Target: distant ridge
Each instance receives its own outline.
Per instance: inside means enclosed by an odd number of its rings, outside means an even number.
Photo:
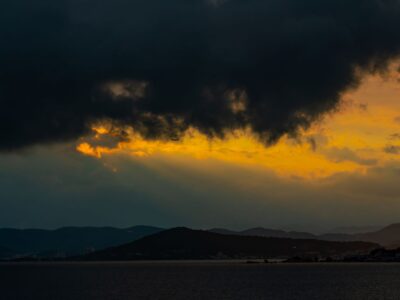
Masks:
[[[101,261],[104,260],[149,260],[194,259],[237,258],[252,258],[256,257],[261,258],[306,255],[317,256],[342,255],[348,253],[366,253],[373,249],[379,247],[379,245],[366,242],[328,242],[330,241],[278,238],[269,238],[253,236],[229,235],[199,230],[194,230],[181,227],[163,231],[124,245],[87,254],[76,259],[81,260]]]
[[[306,232],[288,231],[279,230],[263,228],[261,227],[253,228],[241,231],[235,231],[218,228],[210,229],[209,232],[237,235],[259,236],[264,237],[292,238],[295,239],[314,239],[330,241],[364,241],[376,243],[386,247],[395,247],[400,245],[400,223],[389,225],[377,231],[364,233],[353,234],[339,233],[330,233],[318,235]]]
[[[325,240],[321,236],[315,235],[311,233],[294,231],[287,231],[275,229],[270,229],[261,227],[257,227],[241,231],[236,231],[228,230],[220,228],[214,228],[209,230],[210,232],[226,234],[237,235],[251,236],[270,237],[281,238],[302,239],[314,239]],[[341,241],[341,239],[338,240]]]
[[[44,258],[64,258],[70,256],[77,256],[96,251],[129,243],[164,230],[163,228],[148,226],[135,226],[127,228],[101,227],[65,227],[54,230],[28,229],[14,229],[8,228],[0,229],[0,259],[10,259],[21,257]],[[240,231],[235,231],[222,228],[214,228],[207,231],[210,233],[216,233],[224,235],[294,239],[312,239],[326,241],[362,241],[380,244],[380,245],[389,249],[400,247],[400,223],[396,223],[385,227],[377,231],[355,234],[330,233],[318,235],[305,232],[277,230],[258,227]]]
[[[268,229],[263,228],[261,227],[257,227],[259,228],[254,228],[242,231],[241,233],[245,235],[257,236],[272,237],[290,238],[299,239],[315,239],[316,237],[315,235],[310,233],[304,232],[291,231],[287,232],[282,230]]]
[[[368,232],[373,232],[378,231],[385,227],[386,226],[340,226],[327,231],[327,233],[332,233],[351,234],[358,234]]]
[[[65,227],[54,230],[28,229],[0,229],[0,245],[6,249],[13,249],[8,251],[3,250],[4,254],[1,257],[18,256],[55,257],[64,257],[73,255],[77,255],[126,243],[160,231],[165,229],[149,226],[134,226],[129,228],[99,227]]]
[[[392,246],[399,245],[400,243],[400,223],[395,223],[397,224],[392,224],[382,229],[375,232],[371,232],[367,233],[359,234],[354,235],[355,239],[370,241],[372,241],[380,244],[384,246]]]
[[[242,233],[240,232],[227,229],[219,228],[211,228],[213,229],[209,229],[208,231],[214,233],[230,235],[238,235]]]

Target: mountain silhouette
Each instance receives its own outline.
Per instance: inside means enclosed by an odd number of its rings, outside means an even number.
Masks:
[[[66,227],[55,230],[27,229],[0,229],[0,259],[12,258],[25,256],[43,258],[63,258],[71,256],[78,256],[88,253],[133,242],[144,237],[163,231],[165,229],[149,226],[134,226],[129,228],[99,227]],[[400,223],[387,226],[377,231],[357,234],[332,233],[317,235],[305,232],[277,230],[258,227],[240,231],[218,228],[211,229],[207,231],[199,231],[203,234],[212,233],[227,236],[236,236],[236,242],[243,242],[237,237],[258,237],[280,239],[283,244],[283,239],[331,241],[347,242],[362,241],[377,244],[390,249],[400,247]],[[242,250],[239,246],[232,247],[232,253],[222,246],[222,241],[220,245],[224,255],[231,257],[235,253],[239,256]],[[187,234],[191,237],[199,235],[198,231],[191,231]],[[186,248],[186,253],[194,257],[200,253],[189,253]],[[209,251],[205,255],[211,257],[216,254]],[[250,252],[242,252],[251,257]],[[227,239],[225,243],[230,243],[231,239]],[[212,241],[216,237],[208,237]],[[286,252],[281,248],[283,256]],[[159,257],[155,253],[153,257]],[[173,257],[169,253],[167,257]],[[279,243],[275,240],[273,244]]]
[[[162,230],[161,228],[148,226],[136,226],[124,229],[109,227],[66,227],[55,230],[27,229],[0,229],[0,244],[6,249],[13,249],[13,251],[5,251],[5,253],[11,253],[16,256],[61,257],[81,254],[118,245],[133,241],[147,235],[153,234]]]
[[[355,239],[374,242],[377,243],[381,244],[383,246],[389,247],[396,246],[400,244],[400,223],[396,223],[398,224],[392,224],[382,229],[375,232],[371,232],[367,233],[353,235]]]
[[[368,232],[374,232],[379,230],[383,228],[385,226],[378,226],[374,225],[376,226],[341,226],[330,229],[327,233],[333,233],[352,234],[358,234]]]
[[[344,233],[330,233],[318,235],[306,232],[288,231],[279,230],[263,228],[261,227],[253,228],[241,231],[234,231],[221,228],[214,228],[209,230],[210,232],[226,234],[237,235],[259,236],[264,237],[290,238],[295,239],[315,239],[329,241],[365,241],[379,244],[386,247],[395,247],[400,245],[400,223],[396,224],[392,224],[377,231],[372,232],[352,234]]]
[[[318,236],[310,233],[305,232],[289,231],[289,232],[282,230],[273,229],[269,229],[261,227],[257,227],[241,231],[234,231],[221,228],[215,228],[208,230],[211,232],[223,234],[228,234],[241,235],[250,236],[271,237],[282,238],[303,239],[318,239]]]
[[[273,237],[289,238],[298,239],[315,239],[315,235],[310,233],[304,232],[291,231],[287,232],[282,230],[267,229],[259,227],[260,228],[254,228],[242,231],[241,233],[244,235],[256,236]]]
[[[335,242],[307,239],[268,238],[256,236],[228,235],[199,230],[194,230],[182,227],[163,231],[143,238],[124,245],[90,253],[76,259],[81,260],[142,260],[197,259],[232,258],[261,258],[303,255],[319,256],[342,255],[346,253],[352,253],[367,252],[380,246],[374,243],[362,242]]]

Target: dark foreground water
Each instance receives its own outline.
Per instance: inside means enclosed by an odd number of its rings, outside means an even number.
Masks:
[[[73,300],[134,299],[253,299],[305,300],[315,299],[322,300],[341,299],[358,300],[381,299],[400,299],[400,264],[281,264],[277,265],[236,263],[230,262],[221,263],[193,262],[178,263],[156,262],[151,263],[78,263],[0,264],[0,300],[53,300],[69,299]]]

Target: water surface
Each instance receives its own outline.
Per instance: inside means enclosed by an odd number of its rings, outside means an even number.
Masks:
[[[400,299],[400,264],[256,264],[248,264],[237,262],[156,262],[136,263],[129,262],[125,263],[32,263],[0,264],[0,299],[9,300],[67,300],[156,299],[266,299],[325,300],[342,299],[347,300]]]

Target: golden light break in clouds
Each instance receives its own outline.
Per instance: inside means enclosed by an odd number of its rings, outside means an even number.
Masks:
[[[304,132],[297,139],[286,137],[282,138],[277,144],[267,147],[259,142],[249,130],[239,131],[229,134],[226,139],[215,139],[211,140],[194,129],[190,129],[180,141],[144,140],[132,130],[128,130],[128,139],[123,141],[113,140],[114,135],[108,124],[93,126],[93,137],[82,137],[76,149],[83,154],[101,159],[110,155],[128,155],[138,160],[147,160],[156,155],[167,156],[169,160],[181,156],[190,157],[196,160],[215,159],[235,164],[261,166],[283,177],[299,177],[307,179],[324,178],[338,173],[349,172],[367,173],[369,168],[387,164],[393,161],[400,161],[400,75],[394,67],[386,76],[369,76],[365,78],[359,88],[344,95],[341,107],[338,112],[326,115],[323,119]]]

